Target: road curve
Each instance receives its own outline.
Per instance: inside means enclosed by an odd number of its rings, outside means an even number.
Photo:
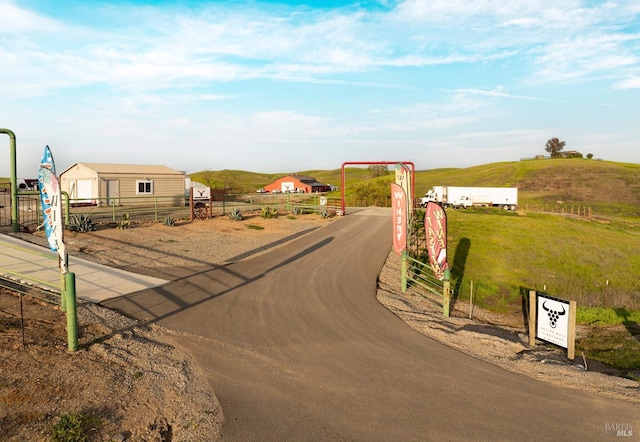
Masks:
[[[391,220],[389,210],[369,210],[346,216],[313,233],[254,259],[207,269],[160,287],[104,302],[106,306],[184,333],[178,338],[203,367],[225,413],[222,440],[238,441],[331,440],[367,441],[484,440],[597,440],[616,439],[611,425],[630,425],[636,439],[640,431],[639,406],[589,393],[552,386],[474,359],[440,344],[411,329],[376,301],[376,279],[391,247]]]

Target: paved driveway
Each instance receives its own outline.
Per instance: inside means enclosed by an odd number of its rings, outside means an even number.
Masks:
[[[104,305],[185,333],[179,339],[204,368],[226,417],[222,440],[244,441],[327,440],[371,441],[480,440],[620,440],[607,431],[607,424],[631,424],[636,436],[640,431],[640,407],[578,391],[554,387],[466,356],[412,330],[376,301],[376,278],[391,247],[391,220],[389,211],[373,210],[347,216],[282,248],[250,260],[210,269],[160,287],[105,302]]]

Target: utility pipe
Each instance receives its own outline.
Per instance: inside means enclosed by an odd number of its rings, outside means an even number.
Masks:
[[[14,132],[8,129],[0,128],[0,132],[8,135],[10,139],[10,164],[11,174],[10,178],[11,188],[11,205],[12,209],[11,213],[12,219],[12,232],[19,232],[18,208],[17,191],[18,193],[17,178],[16,151],[16,138]]]

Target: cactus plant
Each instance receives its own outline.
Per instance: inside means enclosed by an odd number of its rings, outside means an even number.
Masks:
[[[243,219],[242,215],[239,208],[233,208],[229,214],[228,213],[228,218],[235,221],[239,221]]]
[[[277,216],[278,212],[277,208],[273,207],[274,208],[270,207],[265,206],[261,207],[261,216],[266,219],[270,218],[274,218]]]
[[[82,214],[80,215],[73,215],[70,220],[68,227],[69,231],[82,232],[87,232],[91,231],[96,230],[95,226],[92,220],[87,216]]]

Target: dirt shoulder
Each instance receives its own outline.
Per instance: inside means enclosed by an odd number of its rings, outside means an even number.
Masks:
[[[0,432],[8,440],[47,440],[51,427],[66,413],[76,412],[98,417],[102,424],[92,432],[93,440],[160,441],[186,441],[217,440],[224,417],[213,391],[190,356],[173,341],[171,332],[154,325],[141,324],[94,304],[80,303],[78,311],[80,351],[66,352],[66,315],[53,305],[24,296],[20,315],[20,298],[5,290],[0,292]],[[251,258],[332,222],[316,216],[305,215],[294,219],[283,216],[266,220],[257,216],[240,222],[221,217],[211,220],[179,223],[173,227],[156,224],[134,225],[129,229],[102,228],[94,232],[66,234],[65,242],[71,255],[120,268],[165,278],[176,277],[195,271],[200,267]],[[472,320],[467,317],[465,306],[459,304],[451,318],[444,318],[439,300],[426,298],[416,292],[402,293],[399,285],[400,259],[391,252],[378,280],[378,298],[380,302],[418,331],[449,346],[507,369],[551,383],[577,388],[620,399],[640,403],[640,390],[638,382],[618,377],[610,370],[591,361],[569,361],[559,348],[541,345],[529,348],[524,326],[517,318],[500,317],[475,309]],[[44,235],[19,234],[20,238],[44,244]]]

